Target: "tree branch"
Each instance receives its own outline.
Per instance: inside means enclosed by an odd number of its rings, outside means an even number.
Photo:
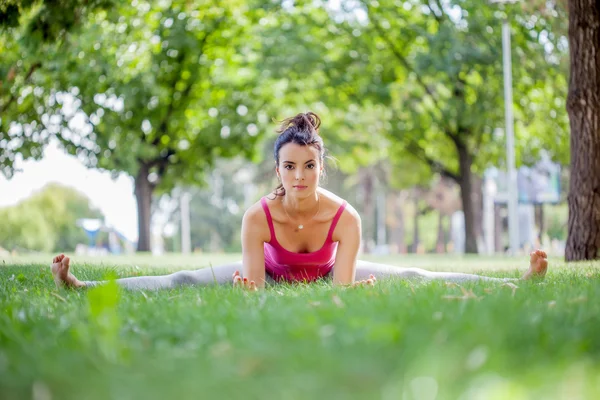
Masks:
[[[440,6],[439,1],[438,1],[436,5],[440,10],[441,15],[437,15],[439,14],[434,10],[429,2],[425,2],[425,4],[428,8],[435,18],[438,24],[438,26],[442,24],[443,20],[443,11]]]
[[[35,71],[36,70],[41,67],[42,63],[38,61],[31,65],[31,66],[24,79],[24,82],[27,82]],[[4,113],[8,108],[16,99],[16,93],[13,93],[7,102],[7,103],[0,107],[0,113]]]
[[[413,67],[409,64],[407,60],[394,45],[389,37],[385,33],[383,29],[375,18],[371,16],[374,26],[379,35],[388,45],[390,49],[394,55],[406,69],[414,74],[419,85],[422,87],[432,100],[437,109],[440,110],[437,99],[434,93],[425,83],[420,76]]]
[[[419,144],[412,140],[411,139],[405,148],[410,152],[416,157],[420,159],[424,162],[429,165],[432,170],[447,178],[451,179],[456,182],[460,182],[460,175],[455,173],[451,171],[446,167],[438,161],[435,160],[428,156],[425,151]]]

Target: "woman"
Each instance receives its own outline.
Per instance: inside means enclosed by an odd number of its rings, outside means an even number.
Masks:
[[[274,148],[276,172],[280,185],[268,196],[264,197],[246,211],[242,223],[242,240],[243,258],[241,262],[193,271],[181,271],[168,275],[125,278],[116,281],[127,289],[155,289],[172,288],[188,284],[204,285],[230,283],[252,290],[264,287],[266,283],[303,281],[311,282],[321,278],[331,278],[334,285],[373,284],[379,277],[404,278],[441,279],[448,281],[481,280],[506,281],[511,279],[493,278],[460,273],[432,272],[415,268],[402,268],[357,260],[361,237],[361,220],[356,210],[343,199],[320,187],[319,183],[324,173],[324,161],[325,149],[319,131],[321,120],[316,114],[311,112],[299,114],[282,122]],[[53,275],[57,285],[77,288],[97,285],[102,282],[87,281],[82,283],[69,272],[69,258],[61,254],[54,259],[52,266]],[[546,253],[540,250],[531,253],[530,268],[522,278],[544,277],[547,269]]]

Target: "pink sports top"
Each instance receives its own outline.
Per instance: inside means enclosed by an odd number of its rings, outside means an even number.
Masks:
[[[273,221],[265,198],[263,196],[261,203],[267,219],[270,231],[270,241],[264,244],[265,270],[267,274],[277,281],[283,280],[291,282],[298,281],[311,282],[328,275],[333,268],[338,244],[331,239],[336,226],[346,206],[346,200],[342,203],[334,217],[325,242],[321,248],[315,252],[305,253],[297,253],[289,251],[282,247],[276,239]]]

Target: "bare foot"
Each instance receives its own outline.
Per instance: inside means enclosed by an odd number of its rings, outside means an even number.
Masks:
[[[548,266],[548,262],[546,253],[541,250],[536,250],[530,253],[530,269],[523,275],[522,279],[543,279],[546,274]]]
[[[54,257],[53,262],[51,268],[54,280],[57,286],[58,287],[77,288],[86,286],[85,284],[77,279],[74,275],[69,272],[70,258],[64,255],[63,253],[58,256]]]

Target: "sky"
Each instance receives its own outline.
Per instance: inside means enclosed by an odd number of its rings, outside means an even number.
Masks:
[[[56,143],[52,143],[46,148],[43,159],[39,161],[22,161],[17,163],[16,167],[22,171],[15,173],[12,179],[8,180],[0,174],[0,208],[16,204],[42,188],[46,185],[53,182],[72,187],[76,189],[88,197],[94,207],[99,209],[105,216],[107,225],[113,227],[130,240],[137,241],[137,208],[134,193],[133,179],[125,174],[120,174],[116,180],[111,179],[111,173],[87,168],[74,156],[66,154],[63,150],[59,149]]]

